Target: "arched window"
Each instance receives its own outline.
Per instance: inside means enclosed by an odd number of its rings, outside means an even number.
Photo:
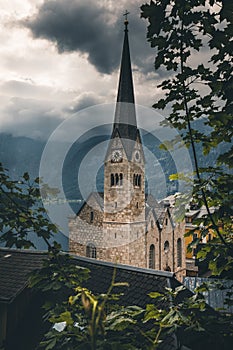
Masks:
[[[138,175],[138,186],[141,187],[141,175]]]
[[[94,244],[93,243],[89,243],[86,247],[86,256],[90,258],[95,258],[96,260],[96,248]]]
[[[119,176],[120,180],[120,186],[123,186],[123,174],[121,172]]]
[[[165,241],[164,246],[164,252],[167,253],[168,253],[169,249],[169,242],[167,241]]]
[[[154,269],[155,269],[155,247],[152,243],[152,245],[150,245],[149,252],[149,268]]]
[[[114,186],[114,174],[111,174],[111,182],[110,180],[111,187]]]
[[[115,185],[118,186],[119,184],[119,176],[116,172],[115,177]]]
[[[90,222],[93,222],[94,220],[94,212],[92,210],[90,213]]]
[[[178,238],[177,243],[177,266],[180,266],[178,267],[182,266],[182,243],[181,238]]]
[[[139,174],[134,174],[133,179],[133,185],[136,187],[141,187],[141,175]]]
[[[136,186],[136,175],[134,173],[133,178],[133,186]]]

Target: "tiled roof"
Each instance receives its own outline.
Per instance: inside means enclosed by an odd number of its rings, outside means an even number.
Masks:
[[[124,302],[128,304],[135,304],[141,306],[145,306],[150,299],[147,294],[153,291],[163,292],[165,287],[175,287],[181,285],[174,277],[173,273],[165,271],[158,271],[150,269],[139,268],[131,266],[111,263],[83,257],[73,256],[75,263],[90,270],[90,279],[86,282],[88,287],[95,293],[107,291],[112,279],[114,269],[117,268],[116,279],[119,282],[128,282],[130,287],[124,289]],[[23,250],[0,248],[0,301],[10,302],[18,295],[27,284],[28,276],[32,271],[41,267],[46,256],[46,252],[41,252],[29,250]]]
[[[24,289],[27,284],[28,280],[28,275],[34,270],[42,266],[44,260],[46,256],[46,254],[42,252],[36,252],[29,250],[26,251],[22,250],[9,249],[5,248],[0,248],[0,302],[10,302]]]
[[[176,286],[181,285],[174,277],[173,273],[165,271],[159,271],[143,268],[139,268],[127,265],[117,265],[113,263],[101,261],[83,257],[75,256],[74,258],[78,265],[88,268],[90,271],[90,278],[87,282],[87,287],[95,293],[102,293],[106,292],[111,282],[114,270],[116,267],[116,282],[127,282],[130,287],[122,287],[118,290],[124,292],[123,304],[128,305],[137,305],[143,307],[152,300],[147,294],[153,291],[161,292],[161,293],[165,291],[165,287]]]
[[[174,278],[174,274],[170,272],[139,268],[125,265],[117,265],[109,262],[105,262],[83,257],[73,256],[73,262],[78,265],[90,269],[90,277],[86,282],[85,287],[89,288],[94,293],[105,293],[111,283],[114,270],[116,267],[116,282],[127,282],[130,287],[117,287],[114,293],[125,293],[120,303],[123,305],[136,305],[145,307],[151,300],[148,294],[153,291],[164,292],[166,287],[175,288],[181,284]],[[46,252],[0,248],[0,303],[5,302],[10,303],[27,286],[28,278],[28,274],[42,266],[43,261],[46,257]],[[172,350],[176,349],[173,335],[167,337],[160,347],[161,350]],[[182,299],[185,295],[191,295],[191,291],[185,290],[181,297]]]
[[[146,196],[146,219],[147,219],[150,212],[152,212],[159,229],[161,229],[161,224],[162,226],[165,217],[166,211],[167,209],[160,203],[158,203],[158,202],[153,195],[150,194]]]

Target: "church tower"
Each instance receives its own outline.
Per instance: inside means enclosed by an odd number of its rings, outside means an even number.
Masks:
[[[171,271],[175,272],[180,281],[185,274],[184,223],[184,222],[174,223],[172,216],[173,208],[172,200],[159,202],[150,194],[145,194],[145,160],[140,133],[137,125],[133,83],[128,35],[128,22],[126,17],[125,23],[124,38],[117,98],[112,132],[105,158],[104,167],[104,192],[92,192],[74,217],[69,219],[69,246],[70,252],[91,258],[139,267]]]
[[[135,245],[141,246],[144,247],[142,240],[145,233],[145,161],[140,133],[137,127],[132,73],[128,35],[128,22],[126,18],[125,23],[124,38],[121,62],[119,83],[113,128],[111,137],[105,160],[104,183],[104,212],[103,223],[104,235],[107,245],[117,261],[120,263],[132,264],[137,265],[143,258],[140,251],[140,260],[135,255]]]

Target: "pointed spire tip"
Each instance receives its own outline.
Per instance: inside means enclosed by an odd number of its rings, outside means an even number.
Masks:
[[[127,29],[127,27],[129,22],[128,21],[128,17],[127,17],[130,13],[130,11],[129,13],[127,9],[123,15],[125,18],[124,22],[125,28],[126,31]]]

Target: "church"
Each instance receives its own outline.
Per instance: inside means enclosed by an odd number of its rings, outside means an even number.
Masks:
[[[104,193],[92,192],[79,210],[75,217],[69,219],[69,249],[71,253],[96,259],[143,268],[175,272],[177,278],[181,280],[186,272],[184,237],[184,222],[174,222],[172,218],[172,207],[166,200],[159,203],[152,195],[145,193],[145,159],[140,131],[137,127],[137,123],[128,34],[128,22],[127,17],[125,21],[124,37],[118,90],[113,127],[104,162]]]

